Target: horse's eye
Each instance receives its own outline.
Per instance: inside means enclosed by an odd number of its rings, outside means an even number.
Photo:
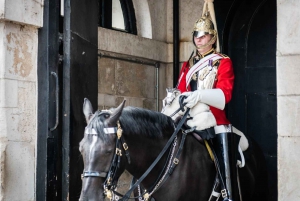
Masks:
[[[113,151],[113,149],[107,149],[106,151],[105,149],[105,154],[111,154]]]
[[[110,117],[110,115],[109,114],[105,114],[104,116],[106,119]]]

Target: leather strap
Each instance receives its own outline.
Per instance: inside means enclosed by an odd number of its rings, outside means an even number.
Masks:
[[[126,201],[129,199],[132,192],[144,179],[150,172],[162,157],[171,144],[184,123],[189,113],[190,109],[188,108],[185,113],[184,115],[177,126],[176,129],[161,152],[156,159],[147,170],[140,178],[131,188],[124,196],[124,197],[119,200],[120,201]]]
[[[169,174],[170,176],[173,172],[175,168],[175,166],[176,168],[179,162],[179,158],[183,148],[186,137],[188,133],[192,133],[195,129],[195,127],[192,128],[187,130],[186,130],[182,133],[182,137],[180,145],[176,154],[173,160],[173,162],[169,170]]]

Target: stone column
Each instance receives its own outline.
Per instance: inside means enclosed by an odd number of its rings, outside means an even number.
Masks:
[[[299,68],[300,60],[300,21],[299,23],[300,15],[299,11],[300,7],[300,1],[294,0],[287,1],[285,0],[277,0],[277,83],[278,117],[278,201],[295,200],[299,200],[300,194],[299,189],[300,171],[299,173],[300,153],[300,134],[299,130],[300,120],[300,72]]]
[[[37,128],[37,90],[37,58],[38,36],[38,28],[42,26],[43,6],[43,0],[2,0],[0,3],[0,186],[0,200],[35,200],[35,157]]]

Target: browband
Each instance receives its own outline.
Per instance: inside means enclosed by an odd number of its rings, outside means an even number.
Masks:
[[[117,132],[117,127],[109,127],[107,128],[103,128],[104,133],[107,134],[116,134]],[[85,130],[84,134],[85,133],[86,134],[95,135],[99,134],[97,132],[94,128],[90,128],[86,127]]]
[[[107,127],[109,128],[105,128],[103,129],[105,134],[116,134],[117,132],[117,127]]]

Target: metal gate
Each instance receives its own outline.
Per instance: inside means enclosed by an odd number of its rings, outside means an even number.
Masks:
[[[73,0],[44,0],[44,26],[39,31],[38,78],[38,131],[37,154],[36,200],[78,200],[81,188],[81,180],[80,176],[83,169],[83,165],[79,150],[79,143],[83,136],[85,121],[82,111],[82,105],[85,97],[89,98],[95,108],[97,108],[98,80],[97,54],[98,26],[98,0],[85,0],[87,1]]]

